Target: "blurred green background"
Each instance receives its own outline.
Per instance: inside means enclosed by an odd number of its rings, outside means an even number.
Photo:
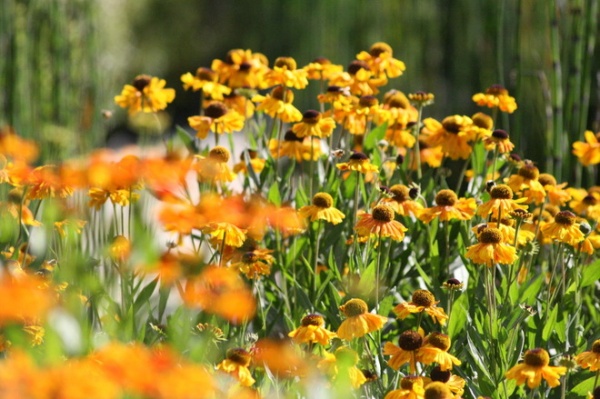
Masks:
[[[214,58],[223,59],[229,49],[242,48],[264,53],[271,62],[278,56],[293,56],[301,67],[320,55],[346,67],[360,50],[367,50],[375,41],[386,41],[394,50],[394,56],[407,64],[405,75],[391,81],[388,87],[410,92],[422,90],[436,94],[436,104],[426,109],[427,115],[440,119],[453,114],[471,115],[480,110],[471,100],[471,96],[493,84],[503,84],[517,100],[519,108],[512,116],[503,116],[498,125],[510,133],[519,153],[537,162],[541,168],[564,179],[571,178],[570,142],[581,138],[585,129],[599,131],[599,101],[598,0],[372,0],[265,0],[243,1],[135,0],[3,0],[0,9],[0,123],[12,125],[22,135],[35,138],[43,143],[46,157],[52,158],[81,152],[105,143],[107,135],[126,115],[113,104],[113,97],[139,73],[161,76],[177,91],[177,99],[168,109],[175,123],[185,125],[187,117],[197,113],[198,95],[183,91],[179,78],[182,74],[210,64]],[[316,107],[316,84],[297,96],[297,105],[300,110]],[[109,121],[103,120],[101,110],[113,110],[116,116]]]

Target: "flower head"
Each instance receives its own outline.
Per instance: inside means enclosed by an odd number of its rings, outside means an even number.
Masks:
[[[463,198],[459,199],[454,191],[447,189],[443,189],[438,192],[435,198],[436,206],[430,207],[423,210],[419,215],[419,219],[427,223],[431,222],[434,218],[439,217],[439,221],[446,221],[454,219],[463,220],[470,220],[475,214],[476,203],[474,198]]]
[[[204,96],[216,100],[223,100],[224,96],[230,94],[232,90],[228,87],[219,83],[218,82],[218,74],[210,69],[205,67],[201,67],[196,70],[195,76],[188,72],[180,77],[185,90],[191,89],[195,91],[202,89]]]
[[[573,149],[572,153],[577,157],[583,166],[594,165],[600,163],[600,143],[598,139],[600,135],[600,132],[595,134],[591,131],[586,131],[584,134],[585,142],[576,141],[573,145]]]
[[[432,118],[428,118],[423,121],[422,137],[426,144],[431,147],[435,147],[440,146],[444,154],[453,159],[467,159],[472,152],[472,148],[469,143],[475,139],[471,127],[473,123],[472,119],[467,116],[453,115],[445,118],[441,123]]]
[[[207,105],[202,116],[192,116],[188,118],[189,125],[197,132],[196,137],[203,139],[207,137],[209,130],[217,134],[232,133],[243,129],[245,117],[234,110],[230,109],[222,102],[213,101]]]
[[[252,101],[259,103],[256,109],[258,111],[263,111],[273,118],[277,118],[286,123],[302,121],[302,113],[293,105],[294,95],[292,90],[280,85],[273,88],[267,96],[257,95],[252,98]]]
[[[333,198],[327,193],[316,193],[312,200],[312,205],[304,206],[299,209],[299,214],[303,217],[308,218],[312,221],[320,220],[324,220],[333,224],[337,224],[341,223],[345,216],[344,214],[333,206]]]
[[[356,171],[365,174],[369,172],[378,172],[378,167],[370,163],[369,159],[364,153],[360,152],[354,152],[349,158],[348,162],[344,163],[340,163],[336,164],[337,168],[343,171]]]
[[[541,383],[542,379],[546,380],[550,387],[555,387],[560,385],[559,377],[567,372],[566,367],[559,367],[549,366],[550,357],[547,351],[541,348],[536,348],[525,352],[524,358],[524,362],[517,365],[508,370],[505,375],[507,379],[516,379],[517,385],[523,385],[526,381],[528,387],[532,389],[538,387]]]
[[[490,200],[481,205],[477,209],[477,214],[483,217],[486,217],[491,214],[497,217],[499,213],[506,214],[518,209],[524,210],[528,209],[526,205],[521,205],[521,203],[527,201],[526,197],[518,200],[513,200],[513,190],[507,185],[501,184],[499,185],[495,185],[490,191]]]
[[[320,112],[313,110],[308,110],[303,115],[302,121],[293,126],[292,130],[296,135],[297,137],[302,138],[309,136],[315,136],[321,138],[326,138],[331,135],[335,126],[334,120],[330,117],[323,118]]]
[[[487,151],[498,149],[498,153],[503,154],[511,152],[514,148],[514,144],[510,140],[509,134],[503,130],[498,129],[493,131],[491,135],[483,138],[483,142]]]
[[[400,319],[404,319],[413,313],[420,313],[425,312],[436,322],[444,326],[448,318],[443,309],[436,306],[439,303],[431,292],[427,290],[420,289],[413,292],[412,297],[410,302],[401,303],[394,308],[394,312],[398,317]]]
[[[396,370],[405,364],[409,363],[410,372],[413,373],[417,372],[416,363],[420,355],[421,348],[423,344],[423,338],[420,333],[409,329],[401,334],[398,340],[398,345],[388,342],[384,345],[383,352],[384,355],[390,355],[391,357],[388,361],[389,366]]]
[[[371,213],[364,213],[360,214],[359,219],[355,226],[355,230],[359,236],[375,237],[384,238],[389,237],[396,241],[403,241],[407,228],[399,222],[394,219],[395,214],[393,208],[386,204],[381,204],[374,207]]]
[[[501,85],[495,84],[486,89],[486,93],[476,93],[472,98],[475,103],[480,106],[485,106],[489,108],[497,108],[503,112],[512,113],[518,108],[514,97],[509,96],[508,90]]]
[[[325,328],[325,322],[322,316],[315,314],[311,314],[302,318],[301,322],[301,326],[289,333],[288,335],[295,343],[312,343],[316,342],[322,345],[327,345],[331,339],[337,337],[336,333],[330,331]]]
[[[409,375],[404,377],[400,381],[400,385],[399,389],[394,390],[390,392],[386,395],[384,399],[423,399],[424,391],[424,382],[422,377],[418,376]]]
[[[134,80],[131,85],[125,85],[120,95],[115,96],[114,100],[120,106],[129,110],[129,114],[133,114],[140,111],[145,112],[155,112],[165,109],[168,103],[172,102],[175,97],[175,89],[164,88],[166,81],[158,78],[145,75],[139,75]]]
[[[578,224],[576,215],[569,211],[562,211],[555,214],[554,222],[548,223],[541,227],[542,234],[549,239],[557,240],[568,244],[572,246],[575,246],[584,239],[584,235],[579,228],[579,222]]]
[[[600,340],[595,340],[590,351],[585,351],[575,357],[575,361],[576,361],[578,365],[585,369],[588,369],[593,372],[600,370]]]
[[[347,301],[344,305],[340,306],[340,310],[346,317],[338,329],[337,334],[339,338],[349,341],[355,338],[361,337],[370,332],[381,329],[387,321],[387,317],[369,313],[367,303],[360,299],[357,298]]]
[[[242,348],[232,348],[227,351],[225,359],[217,365],[217,369],[227,373],[237,379],[242,386],[252,386],[255,382],[248,368],[252,359],[249,352]]]
[[[451,343],[450,337],[444,334],[436,332],[432,332],[426,337],[418,359],[425,364],[438,363],[441,371],[446,371],[452,369],[453,365],[460,365],[461,361],[452,355],[448,353]]]
[[[475,264],[486,265],[491,268],[495,263],[505,264],[512,264],[517,259],[516,250],[514,247],[504,242],[502,232],[496,228],[484,227],[479,234],[478,239],[479,243],[467,248],[467,252],[465,256],[473,261]]]

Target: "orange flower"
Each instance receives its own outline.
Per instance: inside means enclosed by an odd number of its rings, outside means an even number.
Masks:
[[[299,162],[308,161],[312,159],[314,161],[318,160],[322,154],[320,139],[314,137],[298,138],[292,130],[288,130],[284,136],[284,140],[280,141],[272,138],[269,142],[269,150],[273,158],[277,159],[281,157],[286,156]]]
[[[502,184],[493,187],[490,191],[490,200],[477,208],[477,214],[485,218],[489,216],[490,214],[497,218],[499,213],[505,215],[517,209],[527,210],[527,205],[521,205],[521,203],[527,201],[526,197],[518,200],[513,200],[513,192],[509,186]]]
[[[286,123],[302,121],[302,114],[293,104],[294,96],[293,91],[282,86],[276,86],[266,97],[261,95],[256,95],[251,99],[254,102],[260,103],[256,109],[258,111],[263,111],[273,118],[277,118]]]
[[[363,385],[367,380],[363,373],[356,365],[359,361],[358,353],[347,347],[340,347],[336,349],[335,354],[325,353],[325,358],[318,363],[317,367],[322,370],[331,377],[334,381],[341,376],[350,381],[351,386],[356,389]]]
[[[405,364],[409,363],[409,367],[410,373],[416,373],[417,370],[416,363],[420,356],[423,342],[423,338],[417,331],[409,330],[402,333],[399,338],[399,347],[390,342],[386,342],[383,349],[383,354],[392,356],[388,361],[388,365],[395,370],[397,370]]]
[[[354,152],[349,158],[348,163],[340,163],[336,164],[337,168],[343,171],[356,171],[365,174],[369,172],[378,172],[378,167],[370,163],[368,157],[364,154],[360,152]]]
[[[197,162],[195,166],[198,173],[198,180],[212,183],[221,182],[230,182],[234,180],[236,176],[231,170],[227,164],[230,158],[230,152],[225,147],[217,146],[210,150],[207,158],[196,155]]]
[[[341,324],[337,332],[338,337],[345,340],[350,341],[355,338],[361,337],[370,332],[381,329],[388,319],[387,317],[374,314],[368,313],[368,306],[363,300],[356,298],[348,301],[340,307],[340,311],[347,317]]]
[[[404,239],[405,233],[408,229],[398,221],[394,220],[394,211],[390,206],[383,204],[374,207],[371,214],[364,213],[359,216],[359,219],[354,228],[359,236],[366,236],[382,238],[389,237],[396,241],[401,241]]]
[[[426,223],[432,222],[431,221],[438,216],[440,221],[448,221],[453,219],[464,220],[469,220],[474,216],[476,205],[475,198],[464,198],[458,199],[457,195],[452,190],[444,189],[437,193],[435,198],[436,206],[427,208],[422,211],[419,216],[419,219]]]
[[[388,205],[400,216],[410,216],[408,215],[418,216],[423,209],[423,206],[419,203],[411,199],[410,192],[411,194],[411,188],[401,184],[397,184],[390,187],[391,198],[383,198],[380,203]]]
[[[5,274],[0,274],[0,326],[11,323],[23,323],[36,321],[42,319],[55,304],[56,298],[52,290],[44,280],[23,273],[13,278]]]
[[[313,80],[327,80],[331,78],[334,74],[338,74],[343,71],[343,67],[340,65],[333,64],[330,60],[324,57],[318,57],[310,63],[303,68],[307,73],[307,78]]]
[[[545,200],[546,193],[542,184],[538,181],[539,175],[539,169],[530,161],[525,161],[523,166],[518,170],[517,174],[511,176],[507,179],[507,183],[514,192],[522,192],[522,195],[528,199],[528,202],[535,202],[536,204],[540,204]]]
[[[232,270],[215,266],[208,266],[196,277],[188,280],[183,295],[183,299],[185,304],[192,307],[199,307],[208,312],[216,314],[233,323],[239,324],[248,320],[254,316],[256,309],[256,302],[251,292],[244,283],[238,273]]]
[[[516,249],[512,246],[503,242],[503,236],[499,229],[486,227],[482,229],[478,237],[479,243],[467,248],[467,252],[465,255],[467,258],[472,260],[475,264],[486,265],[491,268],[495,263],[511,265],[517,260]]]
[[[265,277],[271,273],[271,266],[275,258],[270,253],[274,251],[268,250],[256,250],[254,251],[249,251],[244,253],[239,261],[231,264],[230,267],[234,270],[238,271],[250,279],[257,279],[264,275]]]
[[[454,160],[459,159],[467,159],[470,155],[472,151],[472,146],[468,143],[474,140],[471,128],[473,121],[468,116],[454,115],[445,118],[441,123],[432,118],[428,118],[423,121],[424,125],[421,136],[424,142],[430,147],[435,147],[440,146],[444,154]]]
[[[323,118],[320,112],[313,110],[308,110],[303,115],[302,122],[298,123],[293,126],[292,130],[298,138],[303,138],[309,136],[315,136],[321,138],[326,138],[331,135],[335,127],[335,123],[333,119],[329,117]]]
[[[248,368],[251,362],[251,356],[249,352],[241,348],[234,348],[227,351],[226,358],[222,362],[218,364],[216,368],[232,376],[243,386],[252,386],[255,382]]]
[[[550,204],[557,206],[564,206],[567,202],[571,200],[571,195],[565,188],[567,185],[567,183],[558,184],[555,178],[551,174],[543,173],[539,175],[538,180],[543,187],[546,192]]]
[[[435,300],[434,296],[430,291],[421,289],[415,291],[412,295],[412,300],[409,302],[402,303],[396,306],[393,310],[399,319],[404,319],[413,313],[420,313],[425,312],[436,322],[442,325],[445,325],[448,318],[443,309],[436,306],[439,302]]]
[[[139,75],[134,80],[132,85],[125,85],[122,91],[121,95],[115,96],[114,100],[120,106],[129,110],[129,114],[133,114],[140,111],[145,112],[154,112],[165,109],[168,103],[172,102],[175,97],[175,89],[165,88],[166,81],[158,78],[145,75]]]
[[[383,78],[394,78],[402,75],[406,68],[405,64],[401,61],[393,58],[393,50],[387,43],[381,42],[377,42],[371,46],[369,52],[363,51],[359,53],[356,57],[358,60],[366,62],[369,67],[373,72],[375,76]]]
[[[579,223],[576,223],[576,217],[571,211],[562,211],[555,215],[554,221],[543,226],[540,230],[545,237],[551,239],[566,243],[572,246],[575,246],[579,243],[584,240],[584,236],[579,227]]]
[[[204,109],[204,116],[193,116],[188,118],[189,125],[197,132],[196,137],[201,139],[205,139],[210,131],[211,131],[217,134],[232,133],[243,129],[245,120],[244,116],[240,114],[236,111],[228,108],[224,103],[213,101]]]
[[[507,379],[515,379],[518,386],[526,382],[528,387],[532,389],[537,388],[541,383],[542,379],[546,380],[549,386],[552,388],[560,385],[560,376],[565,374],[567,370],[566,367],[557,367],[549,366],[549,355],[547,351],[539,348],[526,351],[524,358],[524,362],[517,365],[507,371],[505,375]]]
[[[185,90],[191,89],[195,91],[202,89],[204,96],[216,100],[223,100],[224,96],[231,93],[231,88],[218,83],[218,77],[217,73],[208,68],[201,67],[196,70],[195,76],[188,72],[180,77]]]
[[[384,399],[424,399],[424,382],[422,377],[409,375],[404,377],[400,381],[400,389],[393,390],[387,394]]]
[[[434,362],[439,364],[441,371],[446,371],[452,369],[453,365],[460,365],[461,361],[452,355],[448,353],[451,343],[450,337],[444,334],[436,332],[431,332],[425,339],[424,345],[422,347],[418,359],[425,364],[429,364]]]
[[[297,64],[294,58],[290,57],[278,57],[274,63],[273,69],[267,72],[265,76],[265,79],[267,86],[283,85],[288,87],[292,87],[298,89],[303,89],[308,85],[307,72],[303,69],[297,69]]]
[[[250,50],[234,49],[228,52],[225,61],[217,59],[212,62],[211,67],[219,76],[219,82],[227,85],[232,88],[243,88],[262,89],[268,87],[264,79],[265,74],[269,71],[268,64],[268,59],[262,53],[254,53]]]
[[[258,157],[258,154],[255,150],[248,149],[241,153],[240,158],[240,162],[234,165],[233,172],[238,173],[242,172],[245,176],[248,174],[248,167],[250,167],[256,175],[260,174],[264,168],[267,160]]]
[[[499,108],[503,112],[512,113],[518,108],[514,97],[509,96],[508,91],[502,85],[496,84],[488,88],[485,93],[478,93],[472,96],[472,100],[480,106],[485,106],[489,108]]]
[[[579,366],[585,369],[588,369],[593,372],[600,370],[600,340],[595,340],[592,346],[591,351],[585,351],[575,357],[575,360]]]
[[[303,317],[301,321],[301,326],[288,334],[289,337],[295,342],[299,344],[304,343],[318,343],[322,345],[328,345],[331,339],[337,337],[336,333],[330,331],[325,328],[325,322],[322,316],[314,314]]]
[[[507,132],[503,130],[498,129],[493,131],[491,135],[483,138],[483,142],[486,150],[488,151],[498,149],[498,153],[503,154],[511,152],[514,148],[514,144],[510,140],[509,136]]]
[[[600,163],[600,143],[598,140],[600,133],[595,134],[591,131],[584,132],[585,142],[578,142],[573,143],[573,150],[572,152],[579,160],[584,166],[594,165]]]
[[[341,223],[345,216],[341,211],[333,207],[333,198],[328,193],[318,193],[314,195],[311,205],[301,207],[298,211],[301,217],[310,218],[311,221],[324,220],[335,225]]]

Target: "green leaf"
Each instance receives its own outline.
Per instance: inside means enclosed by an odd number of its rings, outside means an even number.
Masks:
[[[467,325],[468,317],[468,310],[469,306],[468,301],[468,296],[464,293],[460,295],[453,305],[450,317],[448,324],[448,334],[453,340],[463,328]]]
[[[364,142],[364,146],[365,150],[370,151],[374,149],[377,144],[385,135],[387,128],[387,123],[385,123],[372,130],[367,134],[365,136]]]
[[[554,307],[548,317],[543,329],[542,334],[542,338],[544,341],[548,341],[548,339],[552,333],[555,329],[556,321],[558,313],[558,306],[554,306]]]
[[[593,391],[595,387],[594,388],[595,377],[592,377],[586,380],[585,380],[577,385],[571,389],[571,392],[576,394],[580,396],[586,396],[587,398],[588,393]]]
[[[159,277],[157,277],[154,279],[143,288],[135,300],[134,304],[135,312],[136,313],[142,308],[144,304],[146,304],[152,295],[159,281]]]
[[[181,126],[177,125],[176,127],[176,131],[177,135],[186,147],[187,148],[193,153],[195,153],[196,149],[194,143],[193,137],[191,137],[189,133],[183,128]]]
[[[600,260],[598,260],[593,263],[583,268],[581,284],[581,288],[590,286],[594,284],[600,280]]]
[[[272,203],[277,206],[281,206],[281,197],[279,189],[277,184],[275,182],[270,188],[268,192],[267,199]]]
[[[367,294],[374,290],[375,285],[376,273],[376,262],[371,262],[364,272],[361,276],[359,284],[359,292]]]

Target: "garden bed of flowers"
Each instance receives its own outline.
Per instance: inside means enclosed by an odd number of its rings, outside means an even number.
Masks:
[[[0,131],[0,398],[383,398],[387,399],[510,398],[600,398],[600,311],[598,307],[600,187],[578,187],[544,172],[515,147],[501,115],[519,112],[517,102],[500,84],[473,94],[473,115],[451,115],[439,121],[428,116],[436,93],[402,93],[402,75],[406,67],[386,43],[376,43],[344,68],[320,57],[300,69],[292,57],[279,57],[271,63],[261,53],[238,49],[180,78],[184,89],[198,93],[199,115],[189,115],[189,125],[168,129],[161,114],[175,100],[175,89],[158,77],[138,75],[114,98],[143,138],[148,131],[160,131],[160,141],[118,150],[101,149],[69,159],[39,160],[40,148],[7,126]],[[584,141],[572,143],[571,150],[591,177],[600,159],[599,135],[587,130]],[[312,110],[297,110],[293,100],[310,84],[321,88]]]

